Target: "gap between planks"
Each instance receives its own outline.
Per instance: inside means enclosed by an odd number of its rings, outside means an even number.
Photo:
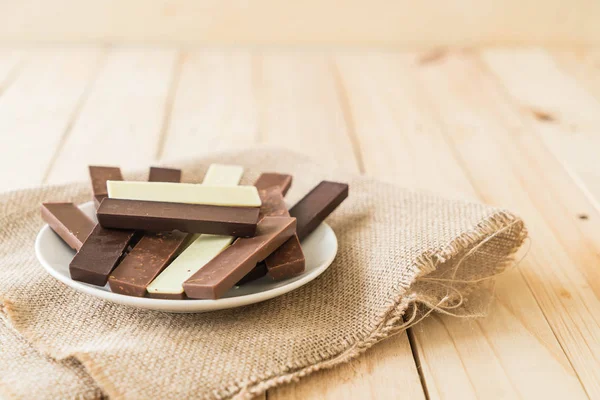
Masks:
[[[264,135],[266,143],[285,145],[327,163],[357,171],[362,168],[353,150],[348,131],[353,130],[351,110],[343,106],[344,88],[335,81],[330,57],[319,53],[295,55],[265,52],[262,58],[262,80],[261,97],[264,103],[260,106],[265,109]],[[402,333],[376,345],[356,359],[327,371],[321,371],[297,383],[269,390],[269,399],[344,398],[394,398],[401,392],[411,398],[424,398],[423,390],[417,373],[406,333]],[[294,124],[296,118],[303,123]]]
[[[538,305],[518,274],[500,277],[500,284],[510,277],[520,290],[513,294],[514,285],[506,286],[498,294],[505,293],[492,314],[479,322],[485,330],[461,320],[443,317],[446,333],[434,325],[435,319],[428,319],[415,327],[416,335],[429,393],[432,398],[451,396],[464,398],[493,396],[494,389],[516,395],[513,381],[519,381],[518,393],[538,394],[542,391],[550,395],[561,393],[568,395],[582,394],[581,387]],[[465,179],[465,173],[473,168],[464,169],[465,163],[454,159],[453,147],[465,140],[462,126],[455,124],[450,115],[462,121],[460,112],[451,113],[438,125],[439,118],[428,101],[418,100],[424,95],[419,83],[419,71],[427,68],[440,69],[438,81],[430,86],[429,100],[439,98],[447,104],[460,103],[462,92],[458,87],[445,88],[446,81],[457,78],[446,72],[443,58],[430,65],[418,67],[412,56],[404,56],[391,53],[368,58],[369,62],[355,57],[344,57],[347,82],[353,85],[354,112],[368,171],[373,168],[383,174],[394,174],[396,183],[449,193],[464,191],[465,195],[473,192],[472,179]],[[483,148],[471,151],[484,156]],[[538,359],[545,359],[543,368],[539,368]],[[528,348],[528,354],[518,351],[519,347]],[[490,146],[487,151],[495,152],[498,146]],[[480,333],[474,336],[470,331],[473,327]],[[532,381],[523,380],[524,376],[536,378]],[[509,363],[512,368],[504,368],[503,363]],[[524,314],[519,310],[532,309]],[[394,149],[393,157],[390,153],[387,149]],[[523,365],[532,367],[523,371]],[[513,340],[505,341],[508,334]],[[495,351],[496,346],[503,350]]]
[[[333,57],[328,61],[331,68],[331,73],[340,106],[344,119],[348,138],[352,145],[353,152],[358,166],[359,172],[363,174],[366,173],[366,168],[362,153],[348,94],[338,66],[336,61]],[[423,375],[422,364],[412,328],[408,327],[403,334],[405,334],[408,340],[418,376],[423,390],[423,395],[425,399],[429,400],[430,398],[427,387],[425,375]]]
[[[100,56],[98,58],[97,65],[81,95],[77,101],[73,111],[66,122],[66,125],[63,132],[50,160],[49,161],[41,180],[41,183],[47,183],[49,175],[56,161],[71,133],[74,125],[95,84],[106,58],[109,49],[105,48],[101,52]]]

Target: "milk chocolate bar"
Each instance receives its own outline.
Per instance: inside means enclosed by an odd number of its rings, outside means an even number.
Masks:
[[[348,196],[348,185],[331,182],[322,182],[295,206],[295,213],[301,217],[297,219],[297,231],[306,237]],[[265,275],[264,271],[268,271],[268,275],[273,279],[278,280],[290,278],[303,272],[305,267],[305,262],[301,247],[298,241],[299,237],[295,236],[291,238],[264,260],[264,266],[260,264],[238,283],[243,284],[259,278]]]
[[[94,229],[95,223],[80,210],[77,206],[72,203],[43,203],[41,209],[41,214],[42,218],[60,238],[67,243],[72,248],[77,251],[81,248],[85,240]]]
[[[279,188],[277,187],[272,187],[265,190],[260,190],[259,193],[262,205],[261,204],[259,215],[259,220],[261,220],[267,216],[278,216],[289,217],[289,213],[287,208],[283,197]]]
[[[109,276],[108,282],[112,292],[133,296],[144,297],[146,293],[146,288],[169,263],[181,247],[183,246],[188,235],[180,232],[164,232],[155,234],[147,233],[141,239]]]
[[[274,173],[262,173],[256,181],[255,185],[260,192],[273,190],[281,192],[280,196],[267,193],[261,194],[261,213],[259,220],[265,215],[278,216],[290,216],[283,198],[290,188],[292,181],[292,175]],[[271,267],[273,270],[273,279],[284,279],[298,274],[304,271],[305,267],[305,259],[299,241],[293,237],[289,239],[290,247],[280,259],[271,262]],[[268,270],[264,260],[236,284],[241,285],[260,278],[267,275]]]
[[[254,236],[258,220],[259,208],[237,207],[223,207],[206,205],[129,200],[106,198],[102,202],[97,212],[98,221],[104,228],[141,230],[155,232],[178,230],[190,233],[204,233],[242,237]]]
[[[306,195],[295,205],[289,211],[291,216],[297,218],[297,235],[300,240],[304,239],[322,223],[348,196],[349,189],[347,184],[327,181],[322,181]]]
[[[125,250],[134,236],[134,232],[121,230],[106,229],[98,224],[85,241],[82,246],[69,265],[71,279],[103,287],[106,283],[109,275],[117,264]]]
[[[288,241],[264,260],[269,276],[276,280],[286,279],[297,275],[301,273],[305,270],[305,257],[298,237],[294,234]],[[281,192],[279,186],[274,186],[266,190],[258,191],[262,202],[261,211],[261,216],[290,216]]]
[[[103,199],[108,196],[107,186],[106,184],[107,180],[117,181],[123,179],[121,171],[118,167],[92,166],[89,166],[89,173],[91,181],[94,201],[96,208],[97,208]]]
[[[176,183],[181,181],[181,169],[176,169],[160,167],[150,167],[149,178],[148,180],[151,182],[172,182]]]
[[[287,174],[271,173],[262,173],[257,180],[254,185],[259,191],[267,189],[274,187],[278,188],[282,194],[282,197],[286,195],[292,183],[292,176]]]
[[[193,239],[181,252],[163,272],[147,286],[147,292],[150,297],[169,299],[185,299],[185,294],[183,288],[183,283],[213,258],[230,245],[236,239],[230,236],[202,234],[200,235],[191,235]],[[243,168],[239,166],[215,164],[210,164],[202,184],[215,185],[237,185],[243,174]]]
[[[108,284],[113,292],[142,298],[146,293],[146,287],[168,264],[188,242],[192,235],[179,232],[166,232],[162,233],[146,233],[135,246],[123,259],[109,276]],[[181,170],[168,168],[150,167],[149,181],[160,182],[179,182],[181,178]]]
[[[237,239],[233,244],[210,261],[183,284],[186,295],[191,298],[202,298],[215,299],[220,297],[224,294],[249,272],[255,267],[258,262],[264,259],[291,237],[294,233],[296,228],[296,219],[286,217],[266,217],[259,222],[255,237]]]

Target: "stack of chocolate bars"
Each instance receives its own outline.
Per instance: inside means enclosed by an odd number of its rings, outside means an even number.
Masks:
[[[43,219],[76,253],[69,267],[72,279],[98,286],[109,284],[111,291],[130,296],[172,299],[218,299],[231,288],[265,276],[275,280],[287,279],[302,273],[306,266],[301,243],[348,195],[348,185],[324,180],[288,211],[283,198],[292,184],[292,176],[278,173],[262,173],[253,186],[238,186],[244,170],[238,166],[214,164],[209,167],[202,184],[181,183],[181,170],[151,167],[148,182],[123,180],[120,168],[89,166],[97,219],[97,225],[72,203],[44,203],[41,210]]]

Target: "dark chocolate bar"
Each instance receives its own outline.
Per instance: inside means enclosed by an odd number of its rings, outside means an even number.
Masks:
[[[43,203],[41,209],[41,214],[42,218],[51,228],[61,238],[72,248],[77,251],[80,249],[86,239],[94,228],[95,223],[80,210],[77,206],[72,203]]]
[[[112,292],[139,297],[144,297],[146,293],[146,288],[170,262],[185,243],[186,239],[189,235],[179,232],[166,232],[154,234],[147,233],[141,239],[109,276],[108,282]]]
[[[267,268],[265,262],[259,262],[254,268],[239,281],[237,282],[235,286],[239,286],[254,281],[263,277],[267,275]]]
[[[257,180],[254,185],[259,191],[269,189],[275,187],[279,189],[283,196],[285,196],[291,186],[292,182],[292,176],[287,174],[271,173],[262,173]]]
[[[259,176],[255,183],[262,200],[260,220],[264,215],[277,216],[289,216],[283,197],[291,185],[292,179],[291,175],[272,173],[264,173]],[[299,274],[305,270],[305,258],[299,241],[296,237],[292,237],[282,246],[286,246],[287,250],[276,259],[269,262],[273,273],[268,275],[272,278],[278,280],[291,277]],[[266,275],[268,270],[266,260],[260,263],[237,284],[241,285],[260,278]],[[272,193],[273,190],[280,193],[278,196]],[[279,251],[276,251],[266,259],[269,259]]]
[[[306,195],[295,205],[289,211],[291,216],[297,218],[297,235],[300,240],[304,239],[322,223],[348,196],[349,189],[347,184],[326,181],[322,181]]]
[[[294,234],[288,241],[264,260],[269,276],[276,280],[286,279],[297,275],[301,273],[305,270],[305,257],[298,237]],[[269,189],[258,191],[262,202],[261,211],[261,216],[290,216],[281,192],[278,186],[274,186]]]
[[[191,298],[217,299],[223,295],[256,266],[258,262],[264,259],[291,237],[294,233],[296,228],[296,220],[288,217],[265,217],[258,225],[255,237],[247,238],[239,238],[233,244],[210,261],[183,284],[186,295]]]
[[[94,201],[96,209],[104,198],[108,197],[108,193],[106,183],[107,180],[124,180],[121,171],[118,167],[93,166],[89,166],[89,172],[91,180]]]
[[[181,181],[181,170],[177,169],[158,167],[150,167],[149,178],[148,180],[151,182],[172,182],[177,183]]]
[[[155,232],[178,230],[190,233],[203,233],[241,237],[248,237],[254,235],[258,220],[259,208],[241,207],[227,207],[207,205],[130,200],[106,198],[102,202],[97,211],[97,219],[104,228],[141,230]]]
[[[121,230],[107,229],[102,228],[99,224],[95,227],[69,265],[71,279],[99,286],[105,286],[109,275],[117,264],[130,242],[134,236],[134,232]]]

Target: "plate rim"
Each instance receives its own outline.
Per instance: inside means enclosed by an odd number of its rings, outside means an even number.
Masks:
[[[192,313],[212,311],[240,307],[268,300],[290,292],[310,282],[322,274],[333,262],[337,255],[339,246],[337,236],[334,230],[325,222],[321,222],[333,234],[334,244],[334,249],[329,257],[318,266],[301,278],[284,285],[255,293],[219,299],[187,299],[183,300],[175,299],[160,299],[130,296],[103,290],[72,279],[61,274],[48,263],[42,256],[41,243],[43,235],[51,229],[47,223],[38,231],[35,241],[35,249],[36,257],[47,273],[60,282],[77,291],[121,305],[165,312],[187,312]],[[87,202],[77,206],[80,208],[93,202]],[[134,302],[140,304],[123,304],[123,302]]]

